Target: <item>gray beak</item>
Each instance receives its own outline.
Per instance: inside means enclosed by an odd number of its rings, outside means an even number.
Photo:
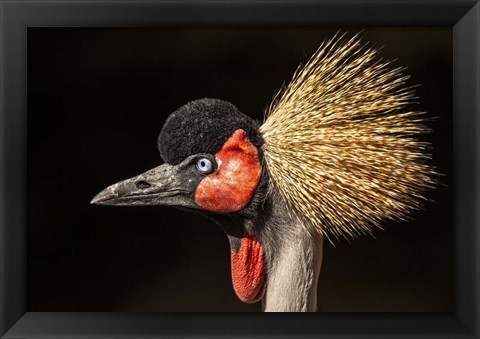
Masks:
[[[169,164],[164,164],[130,179],[124,180],[110,186],[99,193],[91,200],[91,204],[103,205],[126,206],[155,205],[169,205],[187,207],[196,207],[193,198],[194,187],[190,184],[192,180],[188,180],[188,175],[182,166],[173,166]]]

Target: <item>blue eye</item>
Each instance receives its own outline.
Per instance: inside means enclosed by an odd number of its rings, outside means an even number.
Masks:
[[[212,171],[213,167],[212,162],[207,158],[199,158],[196,163],[196,166],[199,171],[203,173],[208,173]]]

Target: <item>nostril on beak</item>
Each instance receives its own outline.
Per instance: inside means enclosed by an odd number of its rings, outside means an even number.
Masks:
[[[152,185],[147,182],[142,180],[135,183],[135,184],[138,189],[146,189],[152,187],[150,186]]]

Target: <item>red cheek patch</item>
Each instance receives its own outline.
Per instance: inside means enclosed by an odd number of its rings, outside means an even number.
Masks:
[[[248,139],[244,130],[238,128],[230,137],[216,154],[217,163],[219,167],[217,171],[203,179],[198,186],[195,192],[195,201],[201,207],[207,210],[219,212],[233,212],[238,211],[245,207],[250,200],[258,185],[262,171],[258,156],[258,150]]]

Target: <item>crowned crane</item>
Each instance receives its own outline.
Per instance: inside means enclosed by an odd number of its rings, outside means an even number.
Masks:
[[[158,146],[164,164],[106,188],[93,198],[92,204],[123,206],[165,205],[198,211],[210,217],[224,229],[230,245],[233,288],[241,301],[248,303],[262,302],[263,311],[315,311],[317,307],[317,283],[322,262],[323,239],[333,242],[341,237],[354,238],[370,232],[385,220],[403,220],[425,201],[424,190],[435,187],[434,168],[426,164],[428,143],[417,140],[416,136],[427,131],[420,113],[406,109],[414,95],[412,89],[405,86],[406,77],[400,68],[391,68],[390,63],[379,58],[377,51],[363,44],[357,36],[349,38],[337,35],[322,44],[307,64],[296,71],[289,85],[277,95],[267,110],[264,124],[251,119],[231,103],[217,99],[201,99],[187,103],[169,116],[160,132]]]

